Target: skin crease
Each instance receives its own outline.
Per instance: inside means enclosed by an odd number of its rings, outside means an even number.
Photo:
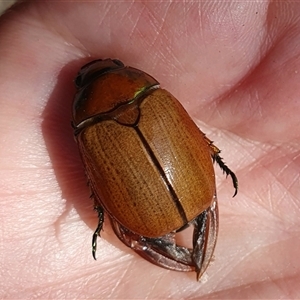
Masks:
[[[26,1],[0,17],[0,106],[0,192],[1,206],[0,297],[8,299],[36,299],[137,298],[223,298],[300,298],[299,172],[300,54],[300,3],[284,1],[223,1],[164,2],[128,1],[121,3],[105,1],[82,3],[78,2]],[[97,223],[97,216],[93,211],[84,173],[71,127],[71,105],[75,89],[72,81],[81,66],[93,58],[118,58],[126,64],[144,70],[152,75],[182,103],[203,131],[220,148],[227,164],[238,176],[240,187],[238,195],[232,200],[233,188],[230,179],[226,180],[216,166],[220,219],[220,229],[214,260],[199,283],[195,281],[195,274],[172,272],[150,264],[125,247],[114,235],[107,219],[98,243],[97,262],[91,258],[91,237]],[[188,232],[182,239],[188,239]]]

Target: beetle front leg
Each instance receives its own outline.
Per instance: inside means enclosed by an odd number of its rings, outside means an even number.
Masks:
[[[227,166],[223,161],[223,160],[220,156],[220,149],[214,145],[212,141],[205,136],[205,139],[211,149],[211,155],[214,162],[217,162],[223,172],[227,174],[225,175],[228,176],[229,174],[232,179],[233,185],[235,189],[235,192],[233,196],[234,197],[236,196],[238,189],[238,180],[234,172],[230,170]]]
[[[102,207],[97,205],[93,208],[98,212],[98,224],[96,229],[93,235],[92,242],[92,254],[94,259],[96,260],[97,241],[98,236],[100,236],[100,233],[103,227],[104,219],[104,211]]]

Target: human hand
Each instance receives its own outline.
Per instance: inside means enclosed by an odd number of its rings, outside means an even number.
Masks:
[[[19,5],[0,18],[1,104],[1,157],[1,292],[3,298],[167,298],[296,298],[300,296],[299,282],[300,265],[298,254],[300,248],[299,231],[299,115],[300,109],[299,64],[299,24],[300,8],[298,3],[276,2],[202,2],[179,3],[138,1],[120,3],[106,1],[82,3],[42,1],[28,2]],[[93,260],[91,254],[91,237],[98,221],[90,200],[83,169],[70,125],[71,105],[75,91],[73,80],[82,65],[96,58],[119,58],[126,64],[143,70],[153,76],[184,105],[201,129],[222,150],[222,156],[227,164],[238,176],[240,187],[238,195],[232,200],[233,187],[218,170],[218,193],[220,213],[220,230],[214,259],[200,282],[196,282],[195,274],[172,272],[152,265],[136,255],[115,238],[107,219],[98,243],[97,262]]]

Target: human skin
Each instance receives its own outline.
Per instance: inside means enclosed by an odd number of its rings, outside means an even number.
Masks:
[[[25,1],[0,18],[0,197],[1,201],[0,218],[1,225],[0,256],[0,298],[21,299],[158,298],[294,298],[300,298],[300,217],[299,145],[300,125],[300,3],[283,1],[278,2],[268,1],[194,1],[186,3],[164,1],[92,2],[79,2]],[[72,101],[75,91],[73,80],[82,65],[95,58],[119,58],[126,64],[143,70],[153,76],[182,103],[200,128],[222,151],[222,157],[239,178],[239,193],[232,199],[234,190],[230,178],[226,179],[216,165],[220,229],[214,260],[198,283],[194,273],[182,273],[162,269],[147,262],[117,240],[107,219],[98,242],[97,261],[93,260],[91,252],[91,238],[97,222],[82,166],[70,123]]]

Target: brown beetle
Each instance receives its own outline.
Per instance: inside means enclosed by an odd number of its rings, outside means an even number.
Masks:
[[[218,211],[214,173],[212,161],[216,161],[224,172],[232,177],[236,195],[238,184],[236,176],[224,163],[219,155],[220,151],[197,127],[179,102],[168,92],[160,88],[158,82],[151,76],[139,70],[126,66],[118,60],[107,59],[94,61],[82,67],[75,81],[78,90],[73,103],[73,126],[75,135],[99,218],[98,226],[93,236],[92,247],[94,259],[96,254],[97,237],[102,229],[105,211],[108,215],[115,233],[122,242],[147,260],[159,266],[178,271],[196,271],[198,280],[209,264],[215,247],[218,229]],[[177,245],[175,241],[175,233],[190,225],[194,225],[193,244],[192,249]]]

